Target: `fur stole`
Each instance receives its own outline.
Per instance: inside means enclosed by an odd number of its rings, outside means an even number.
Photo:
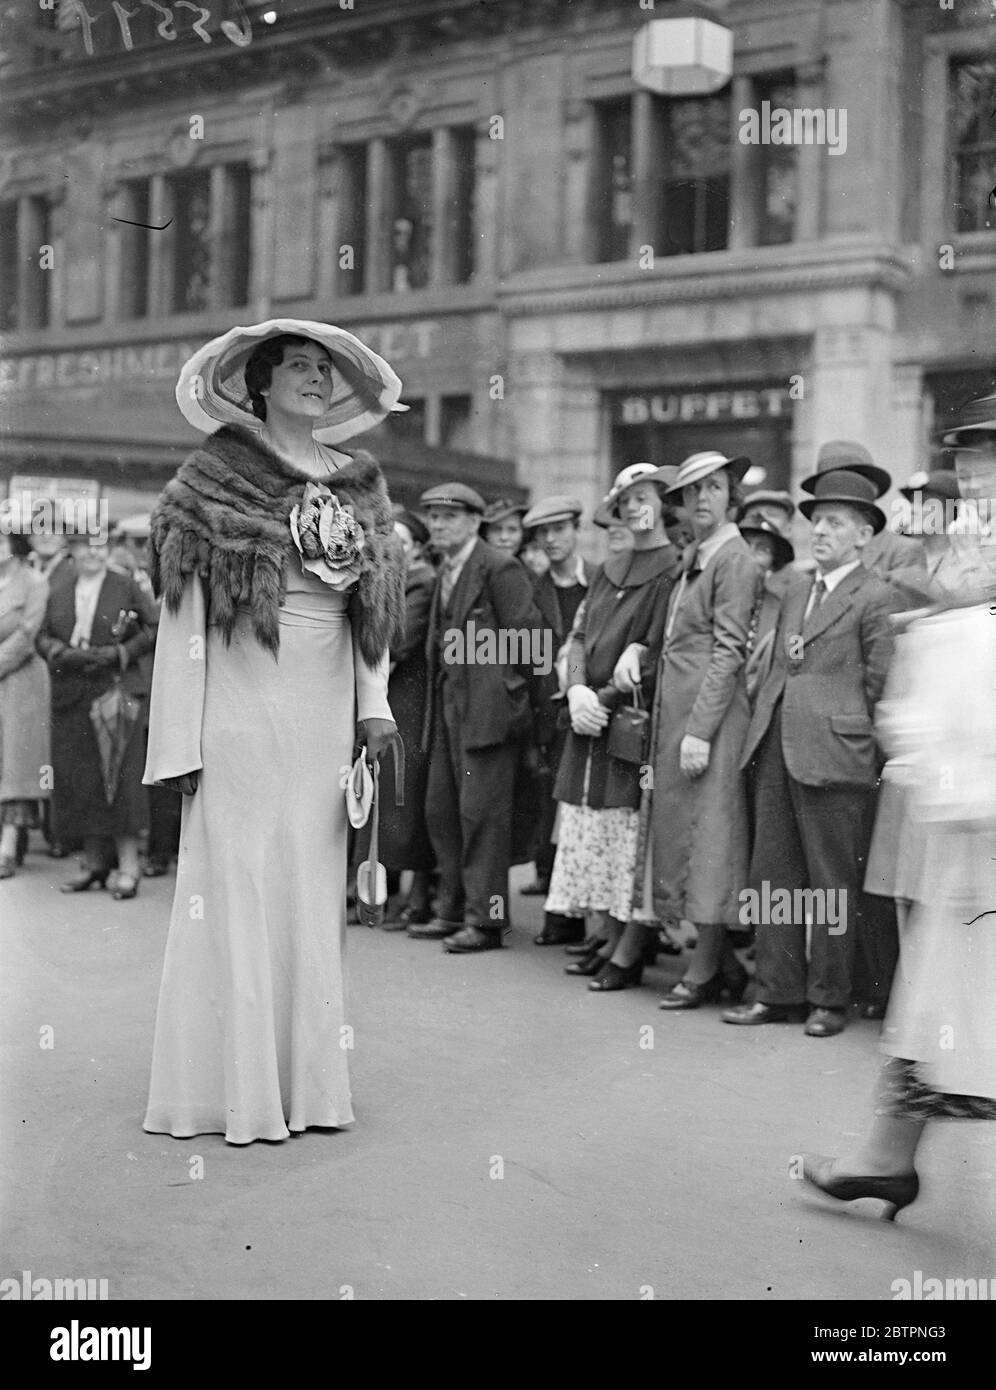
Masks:
[[[360,575],[349,596],[348,612],[364,658],[373,666],[391,643],[402,639],[405,625],[404,562],[385,482],[375,458],[359,450],[348,465],[326,479],[312,478],[283,460],[246,428],[225,425],[191,453],[157,500],[151,520],[152,584],[170,612],[178,611],[186,582],[192,574],[200,575],[205,585],[209,620],[230,644],[240,604],[249,606],[255,638],[276,658],[279,647],[278,609],[286,595],[287,564],[301,564],[288,527],[290,511],[301,501],[306,481],[326,483],[343,503],[349,502],[365,534]]]

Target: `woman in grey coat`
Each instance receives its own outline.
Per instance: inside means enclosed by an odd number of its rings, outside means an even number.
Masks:
[[[643,893],[642,917],[695,923],[698,941],[685,975],[662,1001],[664,1009],[693,1008],[724,990],[739,999],[747,983],[746,973],[733,955],[727,931],[738,923],[738,895],[748,871],[748,828],[745,786],[738,766],[750,716],[744,669],[752,618],[763,591],[761,570],[730,516],[741,500],[740,483],[750,463],[746,458],[727,459],[717,451],[705,451],[685,459],[671,488],[689,512],[696,540],[685,553],[683,575],[671,596],[660,662],[651,738],[652,787],[644,792],[638,853],[638,884]],[[614,675],[617,684],[628,685],[643,653],[624,653]]]
[[[24,535],[0,533],[0,826],[0,880],[14,876],[18,831],[38,824],[38,802],[49,797],[50,777],[50,690],[47,667],[35,649],[35,641],[45,615],[49,583],[26,565],[31,546]]]

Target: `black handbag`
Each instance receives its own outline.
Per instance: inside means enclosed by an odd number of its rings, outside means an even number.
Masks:
[[[607,743],[607,751],[610,756],[624,762],[640,765],[646,762],[649,742],[650,724],[650,712],[642,707],[639,689],[634,689],[632,706],[619,706],[613,713],[610,720]]]

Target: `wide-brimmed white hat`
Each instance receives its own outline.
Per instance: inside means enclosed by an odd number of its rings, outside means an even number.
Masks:
[[[219,424],[234,424],[259,430],[264,423],[253,413],[244,374],[249,356],[262,341],[285,333],[317,342],[329,352],[333,363],[333,388],[329,410],[314,423],[313,436],[320,443],[334,445],[374,427],[392,411],[408,410],[398,403],[403,384],[387,362],[347,331],[329,324],[284,317],[230,330],[199,348],[182,367],[176,389],[176,400],[185,418],[199,431],[212,434]]]
[[[657,466],[648,462],[640,462],[623,468],[617,475],[607,495],[603,500],[603,505],[608,508],[609,514],[614,517],[618,517],[618,503],[623,493],[631,487],[641,482],[650,481],[666,490],[673,479],[676,471],[673,466]]]
[[[728,458],[715,449],[696,453],[685,459],[679,467],[672,486],[667,490],[671,493],[679,493],[687,486],[698,482],[712,473],[727,467],[735,479],[741,482],[751,465],[750,459],[742,456]]]

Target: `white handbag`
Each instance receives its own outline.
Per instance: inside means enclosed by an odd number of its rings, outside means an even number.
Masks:
[[[374,795],[374,779],[363,749],[360,753],[349,772],[345,789],[347,816],[351,825],[356,829],[363,828],[369,817]]]

